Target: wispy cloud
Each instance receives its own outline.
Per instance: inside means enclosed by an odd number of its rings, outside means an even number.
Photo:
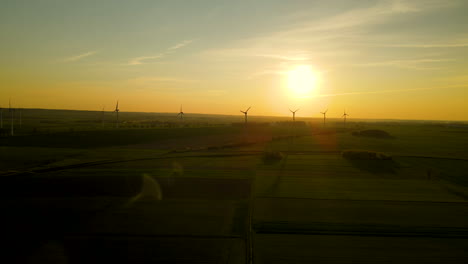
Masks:
[[[437,63],[454,61],[454,59],[406,59],[404,60],[393,60],[374,62],[367,63],[353,64],[353,66],[364,67],[372,67],[389,66],[403,68],[408,69],[425,70],[440,69],[440,67],[429,67],[424,65]]]
[[[444,1],[417,1],[390,0],[386,1],[380,1],[375,4],[351,9],[325,18],[311,19],[309,15],[304,17],[302,21],[295,23],[284,29],[256,38],[256,40],[263,40],[266,42],[287,40],[289,43],[293,42],[302,44],[307,43],[334,39],[337,38],[346,38],[355,36],[357,31],[365,27],[384,23],[393,19],[398,16],[406,16],[411,14],[430,10],[434,10],[448,4]]]
[[[96,51],[91,51],[77,55],[66,58],[62,61],[69,62],[73,62],[78,61],[85,58],[93,55],[97,53]]]
[[[328,94],[316,95],[319,97],[331,97],[338,96],[353,95],[374,94],[392,93],[407,92],[415,91],[430,90],[437,90],[450,89],[463,88],[467,88],[468,86],[468,85],[464,84],[459,85],[444,86],[430,87],[415,88],[399,89],[380,90],[374,91],[364,91],[352,92],[342,93]]]
[[[142,86],[150,85],[154,85],[164,83],[182,83],[195,82],[198,80],[180,78],[176,77],[136,77],[138,78],[134,78],[127,80],[128,83],[132,85],[144,85]]]
[[[457,48],[468,47],[468,40],[467,42],[461,43],[450,43],[430,44],[398,44],[384,45],[387,47],[391,47],[410,48]]]
[[[143,61],[148,60],[153,60],[158,59],[164,57],[165,53],[161,53],[156,55],[150,56],[143,56],[134,58],[130,60],[128,64],[131,65],[136,65],[143,64]]]
[[[290,64],[305,63],[315,64],[327,68],[342,64],[350,64],[358,58],[362,60],[363,54],[373,52],[366,47],[376,46],[376,40],[385,45],[393,40],[402,38],[401,32],[393,39],[385,39],[389,36],[384,36],[384,42],[375,32],[375,26],[388,23],[404,17],[410,18],[416,14],[438,10],[445,7],[453,6],[456,1],[448,3],[441,0],[382,0],[370,5],[355,7],[326,17],[311,16],[309,11],[302,15],[294,18],[295,23],[287,23],[279,30],[257,34],[253,37],[241,39],[230,43],[227,47],[207,50],[201,53],[203,59],[209,58],[215,61],[224,61],[228,59],[234,62],[240,62],[251,57],[256,59],[251,61],[253,75],[274,74],[279,71],[264,68],[266,60],[278,60],[277,65],[288,61]],[[387,65],[397,67],[415,68],[422,69],[424,65],[432,62],[426,61],[395,61],[379,62],[362,66],[379,66]]]
[[[183,47],[188,45],[194,41],[192,40],[185,40],[167,49],[170,50],[175,50]]]
[[[304,10],[300,15],[293,17],[289,16],[279,29],[273,28],[265,32],[258,32],[254,35],[229,42],[226,46],[203,51],[199,54],[201,59],[208,60],[221,64],[227,62],[243,70],[236,71],[237,78],[253,79],[263,75],[280,75],[292,67],[299,64],[308,64],[313,65],[320,69],[331,69],[341,66],[372,67],[392,67],[415,70],[433,70],[450,67],[448,62],[455,60],[447,57],[452,55],[444,53],[440,56],[431,57],[427,50],[422,50],[410,55],[406,52],[400,51],[396,47],[418,48],[445,47],[455,48],[468,46],[468,39],[448,35],[445,39],[446,43],[438,43],[433,34],[427,35],[424,31],[398,30],[393,30],[402,19],[411,21],[414,19],[419,20],[425,16],[442,9],[456,7],[461,1],[427,0],[378,0],[365,4],[357,3],[350,8],[330,15],[313,15],[315,10]],[[378,30],[383,26],[384,30]]]
[[[194,41],[192,40],[185,40],[172,46],[166,49],[165,51],[155,55],[146,56],[142,56],[131,59],[128,63],[128,65],[138,65],[143,64],[147,61],[160,59],[168,55],[173,53],[178,49],[182,48],[188,45]]]
[[[380,1],[373,5],[369,5],[365,7],[355,8],[349,10],[320,20],[309,20],[295,26],[288,30],[278,32],[278,34],[288,35],[309,32],[313,32],[324,31],[328,32],[333,31],[340,31],[372,25],[379,24],[395,18],[396,16],[409,15],[415,13],[436,10],[441,8],[453,6],[458,1],[426,0],[388,0],[386,1]]]
[[[280,60],[289,61],[306,61],[310,59],[310,57],[309,56],[305,54],[299,55],[290,55],[272,54],[256,54],[253,56],[268,58]]]

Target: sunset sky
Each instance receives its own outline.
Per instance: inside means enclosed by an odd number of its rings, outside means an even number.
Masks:
[[[58,1],[6,1],[0,4],[0,107],[7,107],[10,97],[14,107],[35,108],[99,110],[104,106],[110,112],[119,98],[121,111],[178,112],[181,103],[186,113],[239,114],[239,110],[252,106],[250,115],[289,115],[289,108],[301,108],[296,117],[321,117],[320,112],[328,108],[328,117],[340,117],[344,109],[354,118],[381,118],[447,120],[468,120],[468,1],[427,0],[423,1],[205,1]]]

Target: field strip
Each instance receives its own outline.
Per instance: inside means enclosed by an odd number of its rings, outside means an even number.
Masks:
[[[409,155],[391,155],[394,157],[409,158],[413,158],[430,159],[436,159],[453,160],[468,161],[468,159],[466,158],[447,157],[443,157],[437,156],[438,157],[432,156],[427,156]]]
[[[60,166],[48,168],[42,168],[25,171],[19,171],[8,172],[0,174],[0,176],[13,176],[28,175],[32,173],[42,173],[58,171],[79,168],[111,164],[120,163],[140,161],[155,160],[159,160],[175,158],[220,158],[231,157],[254,156],[258,156],[263,154],[263,151],[239,151],[237,152],[229,152],[214,154],[190,155],[171,155],[172,153],[166,153],[156,157],[151,157],[131,159],[115,160],[104,160],[88,162],[72,164],[70,165]],[[302,151],[295,153],[291,153],[287,152],[288,154],[297,155],[304,153],[305,156],[309,154]],[[313,152],[313,154],[319,154],[322,152]],[[328,154],[336,154],[335,152],[331,153]]]
[[[176,152],[163,153],[156,157],[151,157],[130,159],[112,160],[103,160],[73,164],[47,168],[41,168],[24,171],[12,171],[0,173],[0,176],[15,176],[28,175],[34,173],[43,173],[59,171],[80,168],[119,163],[154,160],[159,160],[177,158],[226,158],[231,157],[254,156],[261,156],[265,151],[230,151],[228,152],[219,152],[211,154],[185,155],[172,155],[178,153]],[[341,151],[281,151],[285,154],[290,155],[325,155],[323,154],[334,155],[341,154]],[[468,159],[461,158],[439,157],[409,155],[408,155],[393,155],[393,157],[415,158],[436,159],[459,160],[464,161],[468,161]]]
[[[373,200],[355,199],[341,199],[335,198],[337,199],[325,198],[318,198],[296,197],[289,197],[267,196],[257,196],[254,198],[259,199],[280,199],[284,200],[289,199],[306,200],[323,201],[334,201],[357,202],[366,202],[371,203],[375,202],[380,203],[410,203],[417,204],[415,203],[426,204],[436,204],[434,203],[441,204],[467,204],[468,206],[468,201],[415,201],[407,200],[409,201],[403,200],[377,200],[371,199]]]
[[[319,222],[295,223],[283,222],[260,222],[255,224],[254,228],[257,234],[290,234],[313,235],[337,235],[360,236],[398,237],[414,237],[461,238],[465,239],[468,238],[468,228],[452,227],[426,226],[407,226],[378,224],[374,225],[364,224],[337,223]]]
[[[142,234],[120,233],[92,233],[88,234],[84,233],[75,234],[71,233],[68,233],[64,236],[68,237],[72,237],[79,238],[79,237],[90,238],[90,237],[97,238],[121,237],[125,238],[140,237],[169,238],[190,238],[211,239],[243,239],[242,235],[202,235],[180,234],[158,234],[148,235]]]

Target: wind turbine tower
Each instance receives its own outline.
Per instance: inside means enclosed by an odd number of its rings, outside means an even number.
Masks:
[[[11,106],[11,98],[9,101],[9,110],[11,118],[10,127],[11,130],[10,131],[11,136],[15,135],[14,134],[14,110]]]
[[[182,109],[182,104],[180,107],[180,111],[177,115],[177,117],[179,117],[182,122],[183,118],[184,113]]]
[[[101,126],[104,127],[104,119],[105,109],[105,105],[102,109],[101,116]]]
[[[117,99],[116,107],[114,111],[116,114],[116,128],[119,128],[119,110],[120,112],[119,106],[119,102]]]
[[[22,108],[20,108],[18,109],[19,113],[19,126],[21,130],[22,124]]]
[[[295,114],[299,109],[300,108],[296,109],[297,110],[293,111],[290,109],[289,108],[290,111],[293,115],[293,122],[295,122]]]
[[[249,111],[251,107],[248,108],[248,109],[244,111],[240,110],[240,112],[244,114],[245,118],[245,124],[247,124],[247,120],[248,112]]]
[[[328,110],[328,109],[325,111],[320,113],[323,114],[323,126],[325,126],[326,118],[326,114]]]
[[[347,116],[349,116],[344,109],[344,113],[342,117],[344,118],[344,126],[346,126],[346,122]]]

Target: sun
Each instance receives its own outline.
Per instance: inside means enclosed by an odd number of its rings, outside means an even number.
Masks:
[[[312,69],[311,65],[299,65],[294,68],[287,73],[287,87],[291,96],[297,98],[306,98],[314,96],[317,92],[317,76]]]

